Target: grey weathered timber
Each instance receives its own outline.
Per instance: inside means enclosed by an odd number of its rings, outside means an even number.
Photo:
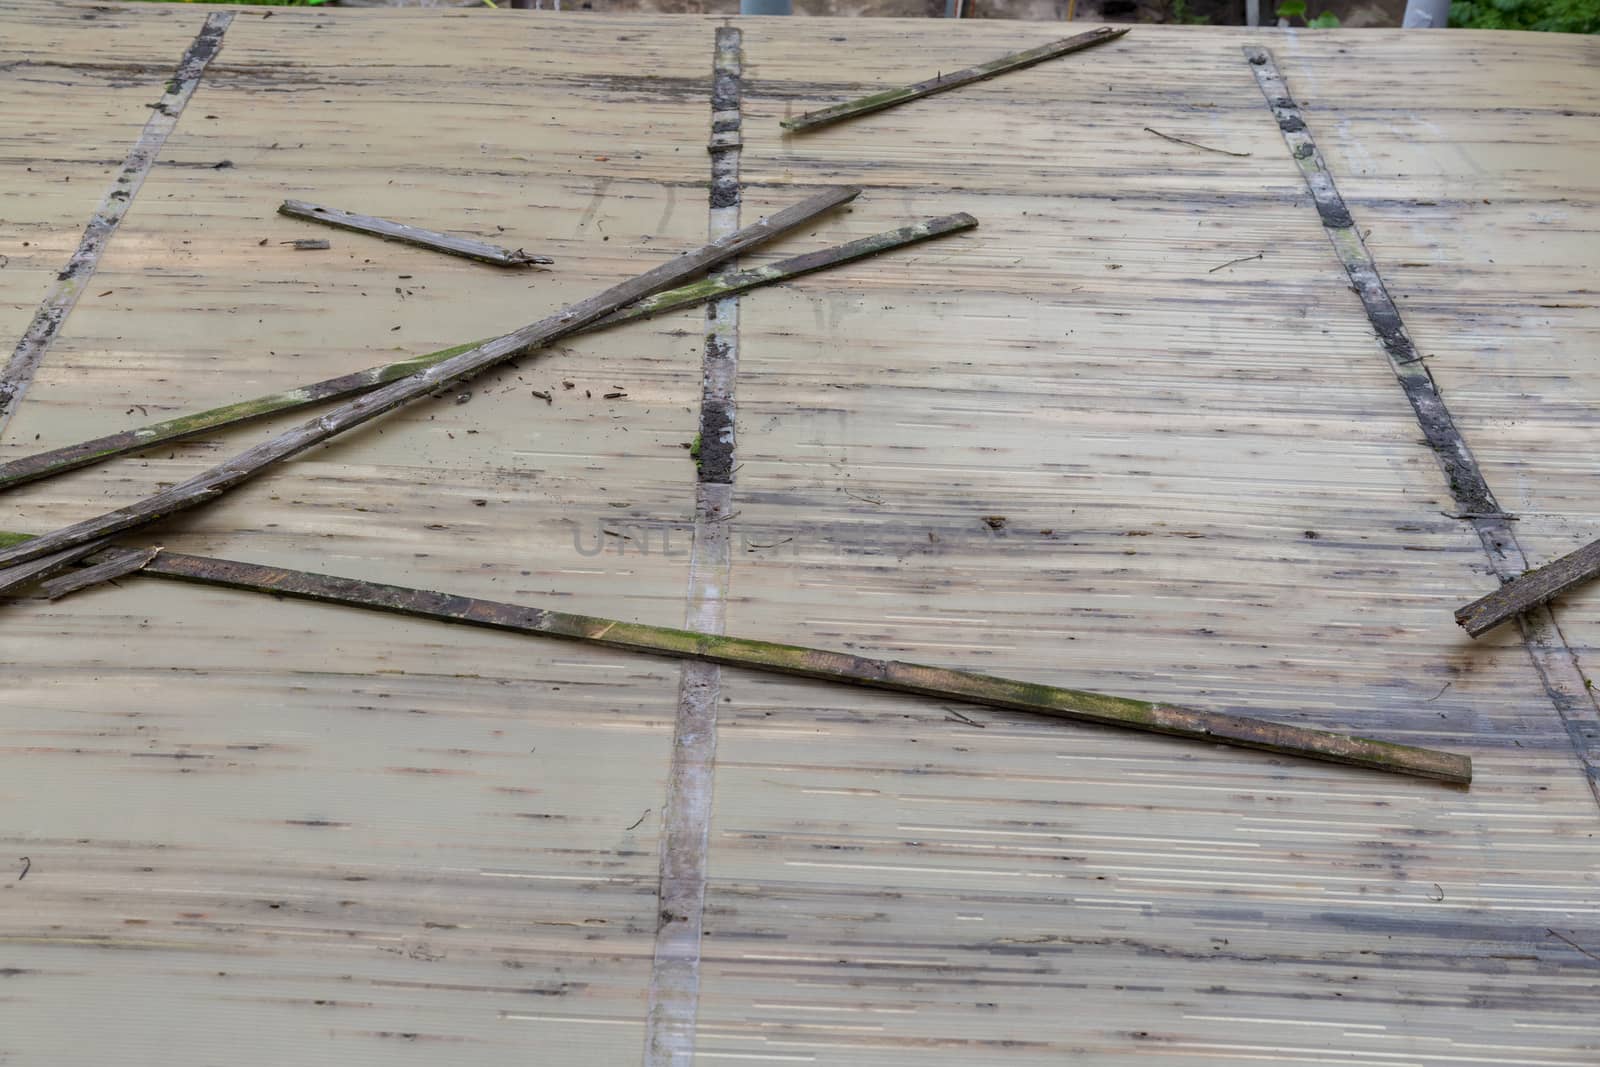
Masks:
[[[237,561],[164,552],[147,561],[140,573],[212,585],[591,644],[630,651],[789,675],[1176,736],[1465,785],[1471,782],[1471,762],[1467,756],[1244,717],[900,661],[875,659],[821,649],[641,624]],[[24,536],[5,533],[0,543]]]
[[[232,427],[268,415],[287,413],[324,402],[364,393],[417,372],[466,351],[482,342],[475,341],[416,357],[170,419],[0,463],[0,491],[118,456]],[[583,329],[585,333],[719,299],[937,237],[974,228],[979,222],[969,214],[959,213],[928,220],[743,271],[721,274],[662,292],[629,305]]]
[[[1535,608],[1600,575],[1600,541],[1595,541],[1542,567],[1528,572],[1479,599],[1456,610],[1455,619],[1472,637],[1476,638],[1523,613]]]
[[[327,413],[284,432],[192,478],[129,505],[0,551],[0,569],[153,522],[208,501],[273,465],[404,404],[471,377],[499,363],[573,333],[625,305],[678,284],[857,197],[860,189],[836,186],[661,265],[511,333],[493,339],[418,372],[353,399]]]
[[[61,572],[73,564],[109,546],[108,539],[100,539],[31,560],[25,563],[0,572],[0,595],[5,595]]]
[[[498,266],[511,267],[554,263],[552,258],[527,253],[521,249],[512,250],[476,239],[451,235],[392,221],[290,199],[284,201],[278,210],[280,214],[429,249]]]
[[[97,554],[92,565],[60,576],[44,583],[41,590],[48,599],[56,600],[75,592],[121,577],[143,568],[163,550],[159,546],[142,549],[111,548]]]
[[[951,73],[941,73],[935,77],[912,85],[887,90],[781,121],[780,125],[791,132],[803,132],[881,110],[1038,64],[1054,58],[1111,41],[1127,33],[1129,28],[1101,28],[1092,31],[1027,50],[1010,54],[980,65]]]

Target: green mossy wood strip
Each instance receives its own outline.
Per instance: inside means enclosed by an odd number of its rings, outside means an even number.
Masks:
[[[24,457],[0,465],[0,491],[128,453],[229,428],[260,417],[291,412],[320,403],[364,393],[432,366],[483,343],[475,341],[399,362],[374,367],[281,392],[178,417]],[[840,245],[796,256],[752,269],[714,276],[642,299],[584,329],[588,332],[680,309],[784,281],[936,237],[972,229],[979,224],[970,214],[958,213],[912,224]]]
[[[1471,780],[1471,759],[1460,755],[1254,719],[924,665],[567,613],[443,593],[228,560],[163,552],[150,560],[140,573],[181,580],[546,637],[561,638],[625,650],[842,683],[1265,750],[1270,752],[1467,785]],[[25,542],[24,535],[2,534],[0,544]]]
[[[791,132],[803,132],[888,108],[910,101],[987,79],[1117,39],[1128,32],[1128,28],[1102,28],[1024,51],[1007,55],[981,65],[951,73],[943,73],[917,84],[888,90],[781,121],[780,125]]]
[[[1489,594],[1456,610],[1455,619],[1472,637],[1476,638],[1524,612],[1531,610],[1600,575],[1600,540],[1589,544],[1540,568],[1528,572]]]
[[[328,602],[536,635],[576,640],[614,648],[800,676],[1230,744],[1463,784],[1471,782],[1470,760],[1464,756],[1258,720],[923,665],[566,613],[422,590],[203,557],[162,554],[145,569],[150,573],[267,593]]]
[[[549,257],[528,254],[520,249],[512,250],[476,239],[450,235],[384,219],[362,215],[291,199],[284,201],[278,210],[280,214],[450,254],[498,266],[513,267],[554,263]]]
[[[676,257],[640,275],[513,332],[477,346],[416,373],[348,401],[333,410],[263,442],[197,476],[124,507],[0,551],[0,567],[5,568],[159,520],[208,501],[274,465],[409,402],[466,379],[519,354],[579,331],[623,306],[679,284],[858,196],[860,189],[835,186],[691,252]]]

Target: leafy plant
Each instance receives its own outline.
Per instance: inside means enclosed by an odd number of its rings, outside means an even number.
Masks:
[[[1167,22],[1176,24],[1197,25],[1205,25],[1210,23],[1210,16],[1197,14],[1190,9],[1188,0],[1171,0]]]
[[[1600,0],[1456,0],[1451,6],[1449,25],[1456,28],[1523,30],[1588,34],[1600,33]]]
[[[1283,0],[1274,11],[1277,17],[1284,19],[1300,18],[1308,28],[1320,29],[1329,28],[1337,28],[1340,24],[1338,17],[1331,12],[1326,11],[1312,18],[1307,17],[1308,8],[1306,0]]]

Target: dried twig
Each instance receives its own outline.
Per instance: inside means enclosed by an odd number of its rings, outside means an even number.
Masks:
[[[384,219],[362,215],[294,200],[286,200],[278,209],[280,214],[413,245],[499,266],[520,266],[554,263],[549,257],[528,254],[520,249],[512,250],[475,239],[450,235]]]
[[[1207,273],[1214,273],[1230,266],[1249,261],[1264,259],[1264,253],[1258,253],[1254,255],[1243,257],[1229,261],[1209,269]]]
[[[1251,152],[1239,152],[1210,146],[1167,134],[1149,127],[1143,127],[1144,130],[1170,142],[1177,143],[1215,153],[1242,158],[1251,156]]]
[[[0,465],[0,490],[72,470],[112,457],[229,428],[263,416],[284,413],[362,393],[413,374],[466,351],[481,342],[472,342],[407,360],[374,367],[318,382],[19,458]],[[940,236],[970,229],[979,224],[971,215],[960,213],[928,220],[748,270],[718,275],[681,286],[636,302],[586,328],[586,332],[656,315],[777,283]]]
[[[791,132],[803,132],[990,78],[1114,40],[1129,32],[1127,28],[1118,29],[1103,28],[1021,52],[1007,55],[981,65],[947,74],[941,72],[936,77],[912,85],[884,91],[782,121],[781,125]]]
[[[1586,948],[1571,938],[1558,932],[1552,928],[1547,928],[1548,933],[1564,942],[1587,957],[1600,961],[1600,955]]]
[[[153,522],[213,499],[269,467],[404,404],[471,377],[495,365],[573,333],[629,303],[678,284],[722,262],[802,224],[860,194],[858,189],[836,186],[692,252],[675,257],[642,274],[514,332],[482,344],[400,380],[353,399],[326,414],[276,436],[203,473],[132,504],[0,552],[0,567],[7,567]]]

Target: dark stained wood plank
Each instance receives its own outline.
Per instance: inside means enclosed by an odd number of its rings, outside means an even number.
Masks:
[[[1539,568],[1528,572],[1491,593],[1457,609],[1454,614],[1456,622],[1474,639],[1521,614],[1548,602],[1600,575],[1600,539]]]
[[[1423,355],[1418,352],[1378,267],[1272,51],[1255,45],[1246,45],[1243,53],[1315,206],[1326,234],[1365,310],[1372,331],[1386,353],[1393,374],[1412,409],[1423,437],[1437,458],[1460,519],[1469,522],[1493,572],[1504,582],[1516,583],[1527,560],[1509,516],[1503,511]],[[1589,685],[1553,616],[1547,611],[1525,620],[1523,642],[1565,729],[1595,800],[1600,803],[1600,728],[1593,699],[1586,699]],[[1530,586],[1526,608],[1511,607],[1511,615],[1530,609],[1583,579],[1568,575]],[[1495,624],[1493,613],[1483,619],[1485,629]]]

